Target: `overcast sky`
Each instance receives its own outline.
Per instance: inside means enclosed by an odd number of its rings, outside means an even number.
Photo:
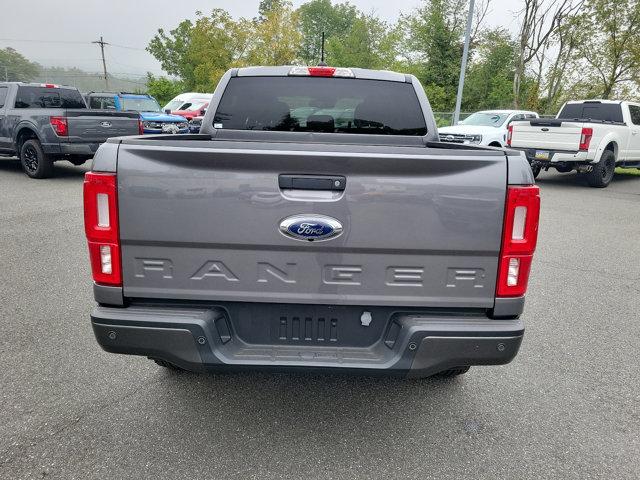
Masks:
[[[232,16],[252,18],[257,15],[258,0],[65,0],[56,2],[40,0],[11,2],[11,8],[4,9],[0,18],[0,48],[11,46],[31,60],[46,66],[75,66],[88,71],[100,71],[101,65],[98,46],[90,43],[101,36],[114,45],[106,48],[107,69],[115,74],[144,75],[147,71],[162,73],[159,64],[144,49],[158,28],[173,29],[182,19],[195,17],[195,11],[207,12],[216,7],[225,8]],[[420,0],[349,0],[363,11],[374,12],[383,19],[391,22],[396,20],[401,13],[409,13],[420,4]],[[519,9],[521,0],[491,0],[491,10],[487,18],[487,24],[491,26],[502,26],[514,32],[517,27],[517,20],[513,12]],[[293,0],[294,6],[299,6],[305,0]]]

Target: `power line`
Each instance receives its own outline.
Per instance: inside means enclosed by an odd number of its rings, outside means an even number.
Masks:
[[[67,44],[81,44],[88,45],[97,42],[81,41],[75,41],[53,40],[47,40],[27,39],[5,38],[0,38],[0,41],[22,42],[29,43],[44,43],[48,44],[52,43]],[[147,51],[143,48],[130,46],[118,44],[110,44],[111,46],[125,49],[143,51]]]

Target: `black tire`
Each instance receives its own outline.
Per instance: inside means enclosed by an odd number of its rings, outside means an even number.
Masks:
[[[446,370],[442,371],[435,375],[435,377],[444,378],[450,378],[464,374],[468,372],[470,368],[471,367],[468,366],[464,367],[459,367]]]
[[[534,178],[537,178],[541,170],[541,166],[537,165],[535,166],[531,166],[531,167],[533,174]]]
[[[185,370],[171,363],[164,360],[155,358],[151,358],[156,364],[160,366],[176,372],[181,372],[185,371]]]
[[[615,156],[613,152],[606,150],[598,163],[594,165],[592,170],[586,174],[586,178],[589,185],[596,188],[603,188],[607,187],[613,178],[615,170]]]
[[[51,158],[45,154],[38,140],[36,139],[31,139],[24,142],[20,151],[20,160],[23,171],[31,178],[39,179],[50,178],[53,174],[53,162]]]
[[[86,163],[87,159],[70,159],[69,162],[75,166],[80,166]]]

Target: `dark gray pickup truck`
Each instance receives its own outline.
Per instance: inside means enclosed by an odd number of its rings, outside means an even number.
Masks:
[[[0,83],[0,155],[17,155],[26,174],[33,178],[47,178],[53,174],[53,162],[60,160],[67,160],[76,165],[80,165],[93,156],[99,145],[108,138],[129,135],[137,135],[141,133],[139,115],[135,112],[117,112],[109,110],[89,110],[77,89],[51,84],[31,84],[15,82]]]
[[[97,304],[90,316],[97,342],[108,352],[145,355],[165,367],[201,371],[254,368],[293,369],[341,369],[358,372],[388,372],[411,376],[454,375],[466,372],[471,365],[507,364],[517,353],[524,333],[522,314],[530,267],[536,243],[540,200],[529,165],[522,153],[507,150],[440,143],[428,100],[416,77],[397,73],[326,67],[256,67],[230,70],[223,76],[197,135],[114,138],[100,147],[84,183],[85,222]]]

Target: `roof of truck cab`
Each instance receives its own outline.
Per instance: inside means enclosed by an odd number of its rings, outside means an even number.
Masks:
[[[255,66],[238,68],[236,75],[240,77],[273,76],[289,76],[289,72],[296,66],[288,65],[290,66]],[[401,73],[383,70],[374,70],[358,68],[353,68],[345,67],[352,71],[355,79],[380,80],[402,82],[407,82],[407,76]],[[315,77],[318,78],[351,78],[349,77]]]
[[[624,102],[621,100],[599,99],[586,99],[584,100],[578,100],[568,101],[565,103],[570,104],[595,103],[617,104],[620,104]]]
[[[536,112],[527,110],[511,109],[490,109],[486,110],[482,110],[475,113],[503,113],[507,114],[516,113],[524,113],[537,114]]]

